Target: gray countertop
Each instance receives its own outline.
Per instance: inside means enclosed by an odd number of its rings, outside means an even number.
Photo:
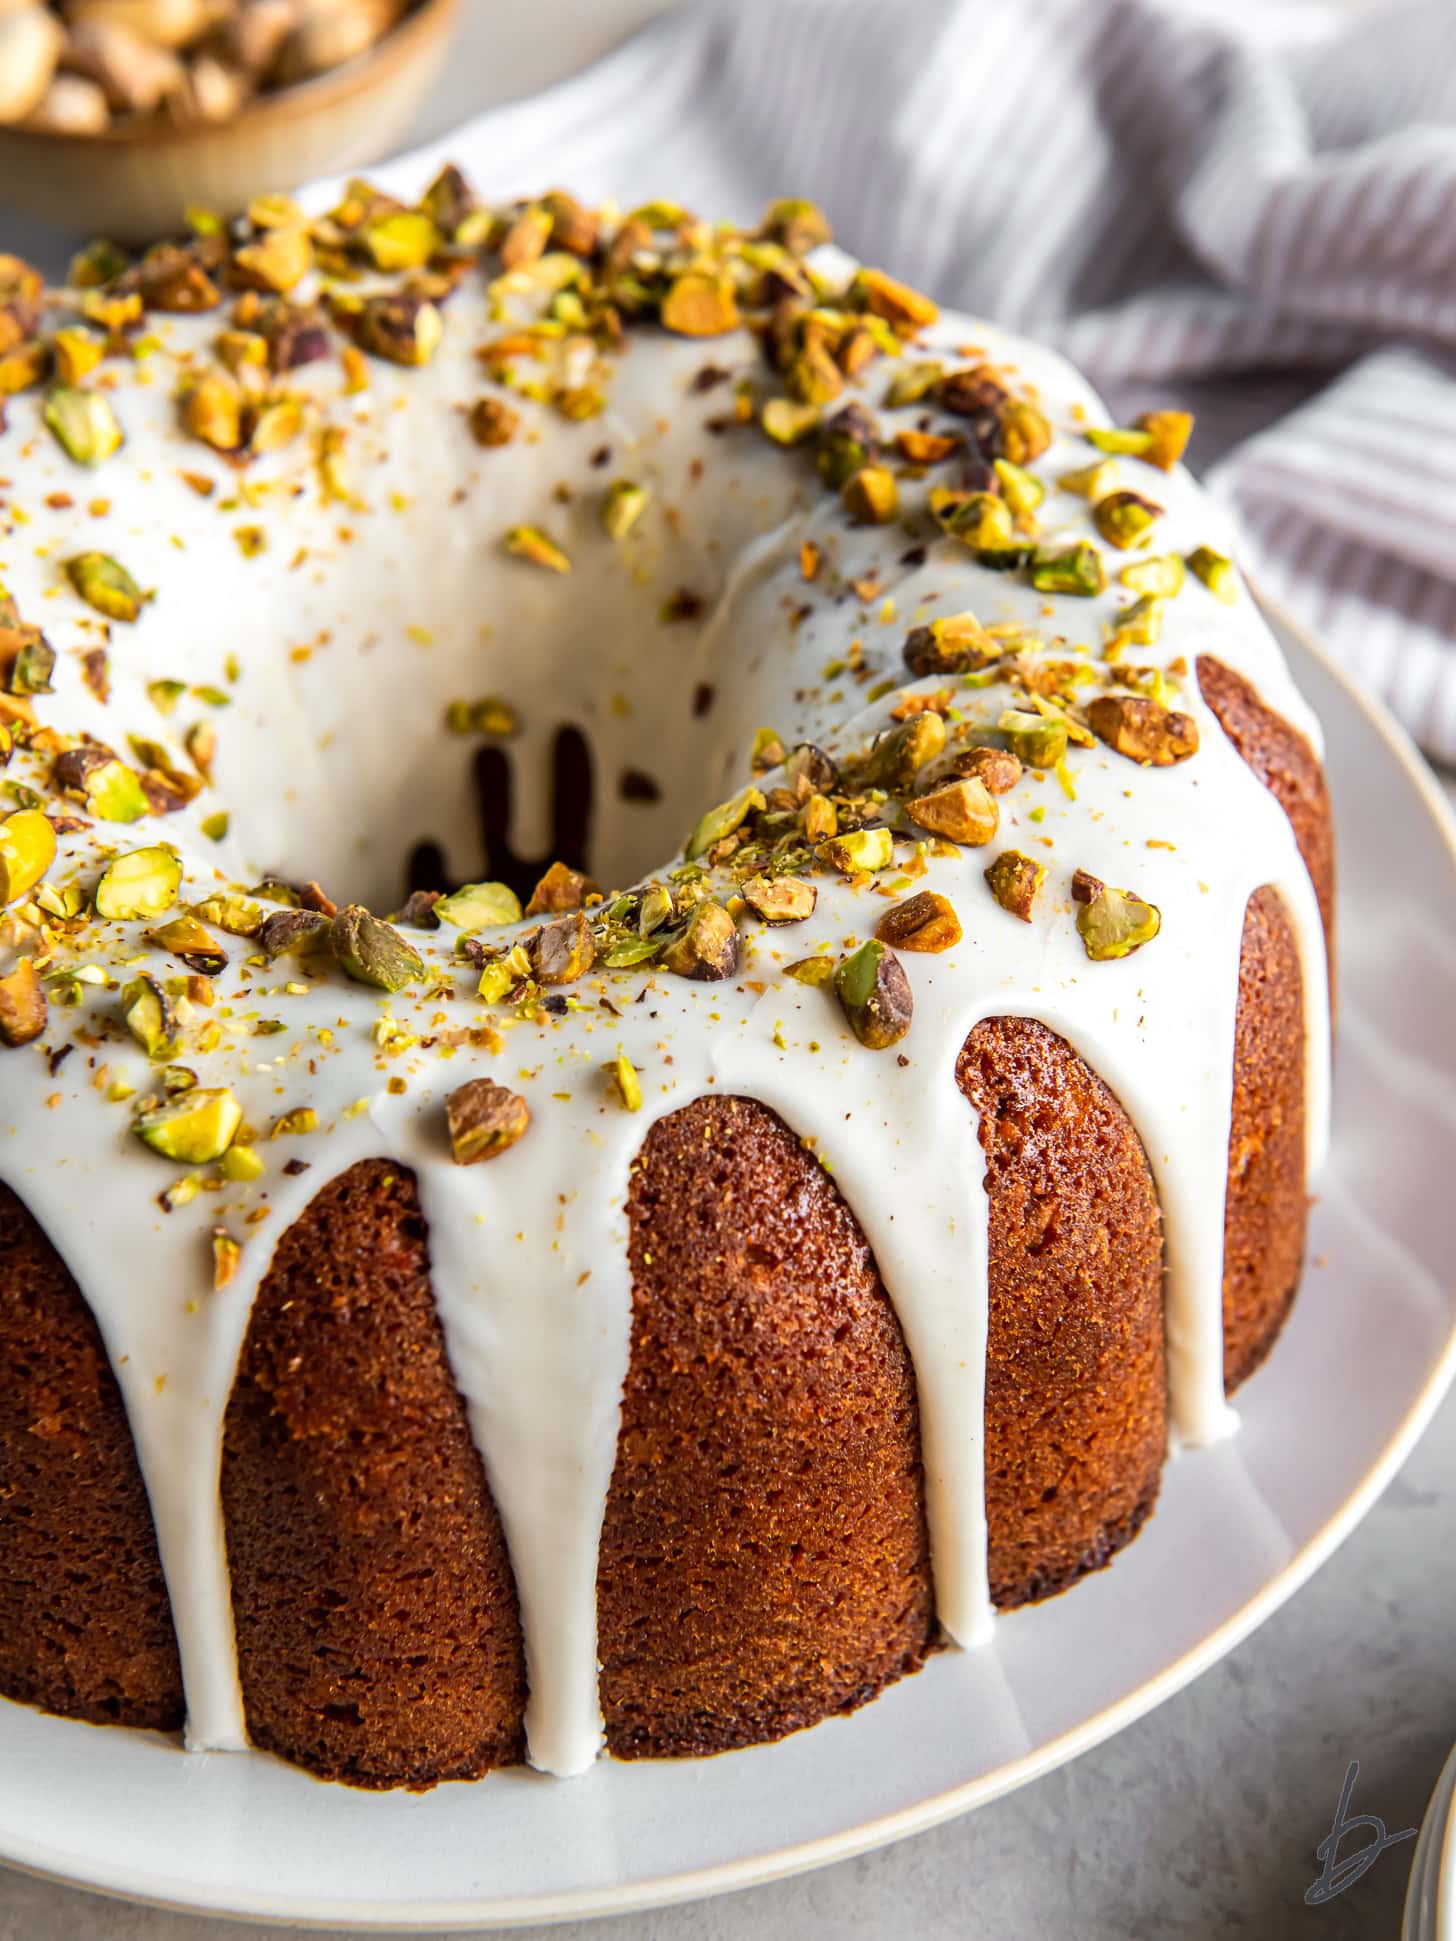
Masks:
[[[717,1901],[557,1930],[566,1937],[647,1936],[653,1941],[805,1941],[844,1934],[1005,1941],[1075,1935],[1082,1941],[1206,1941],[1238,1935],[1261,1941],[1395,1941],[1413,1842],[1392,1847],[1338,1900],[1310,1910],[1302,1896],[1319,1871],[1314,1848],[1330,1829],[1348,1762],[1360,1762],[1353,1809],[1380,1815],[1391,1832],[1417,1824],[1456,1734],[1456,1657],[1450,1632],[1456,1580],[1450,1547],[1456,1503],[1456,1397],[1450,1399],[1368,1519],[1290,1603],[1223,1661],[1147,1718],[1057,1772],[967,1817],[864,1858]],[[475,108],[540,86],[598,53],[671,0],[555,0],[551,35],[531,31],[540,14],[511,0],[466,0],[463,47],[431,105],[421,136],[443,132]],[[260,1941],[289,1931],[157,1913],[0,1871],[0,1941]]]

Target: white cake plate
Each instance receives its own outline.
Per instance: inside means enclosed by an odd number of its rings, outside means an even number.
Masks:
[[[428,1930],[615,1914],[758,1883],[861,1852],[960,1814],[1052,1769],[1146,1713],[1234,1647],[1303,1583],[1357,1523],[1412,1447],[1456,1371],[1451,1197],[1431,1186],[1455,1178],[1456,823],[1403,734],[1280,615],[1272,615],[1298,679],[1325,724],[1341,851],[1340,1024],[1334,1159],[1321,1183],[1305,1289],[1275,1355],[1238,1398],[1242,1429],[1231,1441],[1171,1461],[1156,1517],[1114,1567],[1046,1605],[1001,1619],[986,1650],[945,1654],[862,1712],[772,1746],[694,1762],[602,1763],[581,1780],[555,1781],[519,1770],[421,1795],[370,1795],[321,1784],[267,1756],[184,1756],[169,1738],[66,1723],[0,1701],[0,1859],[50,1877],[158,1904],[301,1924]]]

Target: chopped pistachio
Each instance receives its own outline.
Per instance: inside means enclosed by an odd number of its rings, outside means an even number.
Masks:
[[[1088,957],[1094,961],[1118,960],[1136,950],[1157,935],[1162,924],[1159,910],[1127,891],[1112,888],[1079,868],[1073,877],[1072,896],[1079,906],[1076,921]]]
[[[1141,695],[1108,695],[1097,696],[1086,708],[1087,722],[1100,739],[1123,756],[1146,765],[1171,766],[1196,754],[1199,743],[1197,724],[1189,715],[1167,709],[1157,701]]]
[[[901,1041],[910,1029],[913,1013],[913,996],[905,973],[893,951],[877,938],[866,943],[840,964],[833,974],[833,986],[850,1027],[861,1044],[872,1050],[887,1049]]]
[[[943,718],[931,709],[914,715],[880,737],[872,747],[864,767],[865,778],[871,785],[892,789],[902,789],[910,784],[921,769],[941,755],[946,745],[946,730]]]
[[[930,508],[941,528],[975,550],[994,548],[1011,542],[1015,536],[1011,509],[1003,498],[991,492],[951,493],[942,495],[937,491],[931,493]]]
[[[647,489],[629,480],[620,479],[613,482],[605,495],[602,508],[602,523],[607,535],[615,541],[623,540],[644,513],[650,495]]]
[[[241,1106],[230,1088],[193,1087],[138,1114],[132,1127],[142,1142],[161,1156],[186,1165],[202,1165],[219,1159],[230,1145],[242,1121]]]
[[[558,860],[552,863],[536,885],[525,910],[526,917],[575,910],[583,906],[589,896],[596,893],[596,886],[589,877]]]
[[[1141,494],[1128,490],[1119,490],[1101,497],[1094,506],[1092,516],[1099,532],[1111,545],[1124,550],[1146,543],[1153,526],[1163,514],[1163,508]]]
[[[278,294],[288,293],[300,282],[312,266],[313,248],[307,228],[299,221],[287,225],[269,228],[258,241],[245,245],[234,252],[232,260],[234,272],[247,287]]]
[[[258,934],[263,948],[270,959],[285,955],[313,955],[330,947],[331,935],[330,920],[316,910],[288,909],[270,914],[262,923]]]
[[[1154,595],[1143,595],[1118,614],[1115,625],[1110,629],[1106,659],[1114,659],[1113,647],[1119,651],[1127,645],[1151,645],[1156,643],[1161,634],[1164,602]]]
[[[844,377],[828,350],[816,338],[808,341],[789,365],[785,375],[785,383],[791,397],[804,405],[821,406],[831,402],[843,392]]]
[[[864,466],[846,481],[843,490],[844,503],[852,518],[862,523],[885,524],[894,519],[898,511],[898,490],[893,473],[883,466]]]
[[[750,764],[753,772],[757,775],[779,766],[786,760],[786,749],[781,737],[773,728],[763,727],[756,730],[751,752]]]
[[[969,612],[943,617],[911,630],[907,635],[903,655],[908,669],[918,677],[964,672],[982,668],[1000,658],[1004,649]]]
[[[999,714],[996,726],[999,732],[1004,735],[1013,754],[1026,766],[1047,770],[1054,768],[1066,755],[1068,739],[1065,723],[1028,710],[1008,709]]]
[[[620,1053],[606,1066],[610,1085],[621,1105],[627,1110],[633,1112],[639,1111],[643,1104],[643,1094],[640,1079],[635,1067],[625,1055]]]
[[[848,876],[886,868],[893,858],[893,838],[889,827],[879,826],[839,834],[819,844],[815,853],[840,873]]]
[[[486,396],[477,400],[468,413],[468,425],[475,442],[484,448],[497,448],[510,443],[518,433],[521,423],[520,414],[502,401]]]
[[[801,442],[815,430],[821,420],[821,405],[815,402],[797,402],[789,398],[775,397],[765,402],[760,421],[764,432],[774,443],[784,446],[792,446]]]
[[[1009,749],[979,746],[957,752],[952,766],[956,774],[980,780],[993,795],[1005,794],[1018,784],[1023,772],[1023,765],[1019,757]]]
[[[1147,455],[1153,444],[1152,434],[1148,430],[1107,427],[1088,429],[1084,435],[1089,443],[1106,454],[1142,457]]]
[[[0,977],[0,1044],[10,1048],[18,1048],[41,1037],[46,1027],[47,1001],[41,980],[30,958],[22,957],[10,973]]]
[[[943,463],[963,448],[963,441],[958,435],[929,432],[914,428],[898,428],[894,434],[897,451],[908,463],[923,467]]]
[[[117,561],[102,553],[93,551],[76,555],[65,562],[65,570],[75,590],[88,605],[113,621],[135,622],[147,597],[124,568]]]
[[[376,268],[386,273],[423,268],[440,247],[442,239],[430,215],[421,210],[399,210],[389,212],[367,221],[357,233],[357,241]]]
[[[1031,583],[1039,591],[1090,597],[1101,593],[1106,585],[1105,569],[1101,553],[1090,541],[1081,541],[1066,549],[1037,552],[1031,564]]]
[[[270,1139],[293,1136],[307,1136],[317,1130],[319,1122],[317,1110],[309,1105],[289,1109],[278,1116],[270,1132]]]
[[[351,904],[339,910],[332,920],[330,939],[335,957],[348,976],[361,983],[390,992],[401,991],[423,974],[425,966],[419,954],[388,924],[374,916],[361,905]]]
[[[1023,921],[1030,923],[1032,910],[1047,873],[1045,867],[1018,851],[1008,850],[997,857],[984,873],[994,898],[1004,910]]]
[[[522,914],[519,898],[507,885],[497,882],[465,884],[461,889],[434,902],[432,912],[435,918],[466,935],[471,935],[485,928],[509,924],[519,920]]]
[[[800,983],[820,989],[832,982],[836,967],[834,959],[826,954],[817,954],[785,965],[785,974]]]
[[[226,951],[194,916],[186,914],[146,933],[146,940],[155,947],[173,954],[189,968],[203,976],[214,976],[224,969],[228,960]]]
[[[1237,599],[1237,572],[1231,560],[1210,547],[1200,546],[1187,555],[1187,566],[1215,597],[1227,605]]]
[[[1159,597],[1175,597],[1182,589],[1185,578],[1185,564],[1180,554],[1173,553],[1137,561],[1123,568],[1119,575],[1120,582],[1132,591],[1141,595]]]
[[[101,361],[105,354],[106,346],[102,339],[85,329],[71,328],[56,331],[52,344],[58,381],[67,386],[78,386]]]
[[[856,276],[851,289],[851,300],[857,299],[870,313],[880,318],[898,332],[911,335],[934,324],[939,316],[939,308],[934,301],[878,270],[862,269]]]
[[[676,278],[663,301],[661,319],[664,328],[676,334],[697,337],[720,335],[737,328],[740,320],[731,282],[717,273],[689,271]]]
[[[918,361],[900,365],[893,373],[885,394],[884,403],[887,408],[896,409],[920,402],[928,395],[944,375],[944,365],[933,361]]]
[[[1038,407],[1023,399],[1010,401],[1002,409],[1000,415],[1000,433],[1004,455],[1015,465],[1021,468],[1030,464],[1050,447],[1053,435],[1050,424]]]
[[[504,537],[504,544],[507,552],[538,566],[563,575],[571,571],[571,561],[565,552],[540,529],[532,526],[518,526],[508,529]]]
[[[170,999],[161,985],[150,976],[142,975],[125,984],[120,995],[120,1007],[122,1018],[131,1034],[150,1059],[165,1062],[176,1057],[181,1045],[181,1027]]]
[[[57,847],[55,831],[45,815],[36,809],[19,809],[0,821],[0,906],[12,903],[27,895],[44,876],[55,858]]]
[[[536,977],[543,985],[575,982],[591,969],[596,955],[595,939],[589,919],[583,911],[569,912],[543,927],[532,946],[532,966]]]
[[[1148,462],[1166,471],[1171,469],[1184,455],[1195,421],[1190,413],[1174,410],[1157,410],[1142,414],[1138,420],[1138,428],[1147,434],[1150,441],[1143,455]]]
[[[999,825],[999,808],[994,797],[982,782],[974,778],[958,778],[942,784],[906,804],[906,810],[913,821],[933,834],[962,845],[980,846],[992,839]]]
[[[44,408],[44,420],[69,457],[78,463],[94,467],[115,453],[123,443],[123,433],[108,398],[96,392],[62,384],[52,389]]]
[[[673,974],[697,981],[719,981],[733,976],[738,966],[738,935],[732,916],[721,904],[705,901],[695,906],[683,931],[666,948],[661,959],[663,968]]]
[[[1002,495],[1013,513],[1019,518],[1028,518],[1045,499],[1046,488],[1043,482],[1028,470],[1001,456],[994,461],[994,471],[1000,483]]]
[[[106,920],[149,920],[161,916],[175,903],[182,876],[181,860],[170,847],[156,845],[118,855],[102,874],[95,892],[96,913]]]
[[[182,424],[189,436],[220,452],[238,451],[243,443],[243,398],[236,385],[221,372],[205,372],[185,385],[181,395]]]
[[[742,894],[749,908],[764,921],[773,925],[793,924],[804,921],[814,913],[818,894],[813,884],[793,875],[772,877],[756,873],[742,884]]]
[[[36,628],[16,629],[20,639],[6,684],[9,692],[18,695],[45,694],[53,691],[52,680],[56,662],[55,652],[46,637]]]
[[[694,861],[738,829],[750,815],[765,808],[765,798],[757,787],[750,784],[728,801],[705,813],[691,833],[684,850],[685,860]]]
[[[876,925],[876,939],[894,948],[923,953],[938,953],[953,947],[962,940],[963,931],[954,907],[945,896],[937,892],[921,891],[893,904]]]
[[[219,1169],[223,1177],[233,1183],[252,1183],[262,1176],[266,1169],[264,1159],[250,1146],[234,1144],[223,1154],[219,1164]]]
[[[89,769],[84,777],[84,789],[89,805],[97,816],[104,820],[126,823],[135,821],[150,813],[150,805],[134,770],[118,759],[108,759]]]
[[[1109,458],[1059,475],[1058,482],[1062,489],[1094,502],[1118,488],[1119,474],[1115,460]]]
[[[865,467],[877,465],[880,451],[879,429],[871,415],[858,403],[850,403],[823,424],[818,441],[815,462],[820,477],[831,490],[843,490],[855,474]]]
[[[429,364],[443,337],[444,325],[442,314],[433,302],[405,290],[367,298],[352,322],[360,347],[369,353],[401,365],[417,367]]]
[[[487,1079],[475,1077],[452,1092],[446,1100],[447,1123],[455,1164],[468,1165],[493,1159],[515,1144],[526,1133],[531,1119],[525,1098]]]

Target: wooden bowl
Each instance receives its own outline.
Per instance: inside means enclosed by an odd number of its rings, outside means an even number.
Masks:
[[[233,121],[179,126],[161,121],[127,122],[99,135],[74,135],[0,126],[0,204],[72,234],[105,237],[130,244],[178,232],[189,204],[232,217],[256,195],[289,190],[313,178],[364,166],[398,145],[443,66],[460,0],[422,0],[365,55],[296,86],[257,96]]]

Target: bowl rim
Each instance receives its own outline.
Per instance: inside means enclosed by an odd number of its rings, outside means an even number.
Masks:
[[[203,121],[180,124],[151,119],[129,120],[100,132],[83,134],[22,126],[0,126],[0,143],[15,143],[54,153],[77,155],[105,150],[173,149],[246,132],[330,107],[364,92],[450,30],[458,13],[460,0],[415,0],[415,4],[368,51],[323,73],[281,89],[254,97],[237,116],[225,121]]]

